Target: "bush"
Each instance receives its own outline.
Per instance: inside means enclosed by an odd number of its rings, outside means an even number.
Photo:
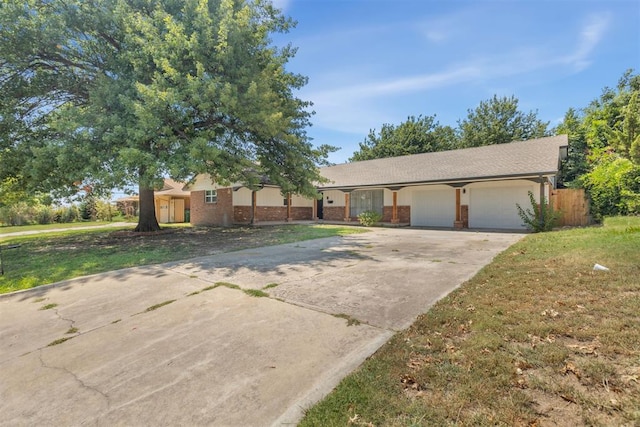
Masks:
[[[111,205],[110,202],[106,201],[98,200],[95,207],[97,220],[102,221],[111,221],[113,218],[115,210]]]
[[[69,223],[73,222],[78,221],[80,215],[78,207],[74,205],[66,206],[57,208],[54,213],[54,221],[58,223]]]
[[[0,209],[0,222],[12,226],[26,225],[33,222],[34,213],[33,208],[24,202],[19,202],[10,206],[6,206]]]
[[[361,225],[366,226],[372,226],[381,221],[383,217],[381,214],[375,211],[365,211],[360,213],[357,217]]]
[[[539,206],[536,201],[533,192],[529,191],[528,194],[530,200],[531,208],[524,209],[518,204],[516,204],[518,214],[523,221],[525,226],[530,230],[534,232],[539,232],[550,231],[557,225],[562,212],[557,211],[556,212],[543,195]]]
[[[582,182],[591,200],[591,213],[596,220],[600,221],[606,216],[627,215],[640,213],[640,168],[628,159],[611,156],[602,159],[590,172],[582,177]]]
[[[35,208],[35,221],[39,224],[49,224],[54,222],[54,212],[50,206],[46,206],[40,205]]]

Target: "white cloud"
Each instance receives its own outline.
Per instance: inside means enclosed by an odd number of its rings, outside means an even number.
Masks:
[[[591,64],[590,55],[602,39],[610,25],[611,17],[609,12],[604,14],[592,15],[581,31],[578,45],[576,49],[572,54],[562,58],[561,62],[571,66],[577,71],[581,71],[586,68]]]
[[[410,75],[400,75],[371,81],[365,66],[356,73],[354,69],[348,73],[326,72],[334,75],[333,82],[328,88],[314,88],[312,84],[306,88],[302,97],[313,101],[316,114],[312,119],[316,126],[338,131],[363,134],[371,128],[395,120],[384,111],[385,99],[408,94],[424,93],[453,86],[476,85],[480,83],[503,84],[508,80],[525,84],[547,79],[549,75],[572,74],[579,72],[590,65],[593,52],[607,32],[611,19],[611,14],[591,15],[577,35],[577,40],[572,47],[561,41],[567,38],[555,38],[551,41],[528,45],[512,46],[509,51],[496,54],[475,54],[459,62],[446,64],[434,72]],[[436,39],[447,35],[434,33],[430,36]],[[425,27],[424,35],[429,39],[429,33]],[[399,64],[397,70],[406,69]]]

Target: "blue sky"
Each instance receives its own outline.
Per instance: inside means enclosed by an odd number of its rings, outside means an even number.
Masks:
[[[371,129],[379,130],[384,123],[400,124],[410,115],[435,115],[440,124],[454,126],[482,101],[494,96],[517,96],[521,111],[537,110],[539,118],[556,126],[570,107],[583,108],[607,86],[614,87],[625,70],[631,67],[640,73],[640,0],[561,0],[557,1],[495,0],[275,0],[274,4],[299,23],[289,34],[274,36],[275,44],[290,43],[299,49],[296,57],[287,65],[289,70],[309,77],[309,84],[298,93],[300,98],[314,102],[314,114],[308,133],[316,144],[328,143],[342,148],[328,159],[336,164],[347,161]]]

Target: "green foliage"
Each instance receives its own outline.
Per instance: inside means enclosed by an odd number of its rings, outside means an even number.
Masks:
[[[76,193],[79,185],[90,185],[96,196],[113,188],[138,185],[141,198],[139,228],[144,231],[157,229],[152,198],[143,198],[143,192],[153,190],[165,175],[181,181],[206,172],[218,181],[238,181],[255,186],[263,175],[282,187],[283,191],[315,196],[314,182],[321,182],[317,167],[334,147],[314,147],[307,136],[310,103],[294,96],[306,83],[306,77],[287,71],[286,65],[296,51],[290,45],[281,48],[271,45],[270,34],[287,32],[294,24],[265,0],[241,1],[158,0],[150,3],[121,0],[53,0],[43,6],[40,0],[5,2],[0,10],[0,59],[0,90],[4,98],[0,110],[0,181],[15,179],[22,188],[38,188]]]
[[[635,164],[631,160],[611,154],[602,157],[593,169],[582,177],[582,183],[589,195],[591,202],[591,212],[594,219],[601,221],[605,216],[636,214],[640,213],[640,166]]]
[[[621,108],[622,116],[622,121],[619,126],[611,131],[610,141],[610,145],[616,149],[616,151],[631,159],[636,163],[640,163],[640,91],[634,91],[630,97],[628,103]]]
[[[460,147],[473,147],[511,142],[517,140],[524,140],[546,136],[548,123],[540,121],[537,117],[537,112],[524,113],[518,110],[518,100],[515,96],[498,98],[495,94],[491,99],[482,102],[473,110],[469,110],[466,118],[458,122],[461,140]]]
[[[357,217],[359,222],[364,226],[372,226],[378,223],[382,220],[383,216],[379,213],[375,211],[365,211],[360,213]]]
[[[552,205],[547,202],[546,198],[543,195],[539,204],[537,203],[533,192],[529,191],[528,194],[530,202],[530,208],[523,209],[519,204],[516,204],[519,217],[521,218],[528,229],[534,232],[540,232],[551,231],[558,223],[562,213],[554,210]]]
[[[561,182],[566,186],[570,187],[579,185],[578,178],[589,171],[589,165],[587,161],[587,146],[586,131],[582,119],[576,110],[570,108],[565,115],[562,123],[553,130],[554,135],[560,135],[564,134],[568,135],[568,157],[561,166]]]
[[[594,164],[598,162],[600,157],[607,155],[609,151],[614,150],[626,157],[631,149],[631,143],[637,129],[633,122],[634,116],[637,112],[637,105],[629,107],[635,94],[640,91],[640,75],[633,74],[633,70],[627,70],[619,81],[616,90],[605,86],[601,95],[587,106],[584,111],[583,125],[585,129],[588,148],[590,153],[589,160]],[[625,125],[623,124],[627,116],[627,132],[624,131]]]
[[[90,192],[85,195],[80,203],[79,207],[81,219],[87,221],[96,221],[96,213],[97,201],[94,195]]]
[[[101,200],[96,200],[95,207],[96,217],[98,221],[111,221],[116,211],[112,206],[110,202]]]
[[[357,161],[400,156],[420,153],[440,151],[451,149],[455,146],[457,138],[454,130],[447,126],[440,126],[433,116],[410,116],[406,121],[397,126],[390,124],[384,124],[377,135],[375,129],[371,130],[365,140],[359,144],[360,149],[353,154],[349,161]]]
[[[68,206],[65,206],[55,209],[54,214],[54,218],[55,222],[62,223],[69,223],[77,221],[80,219],[80,211],[76,205],[72,205]]]

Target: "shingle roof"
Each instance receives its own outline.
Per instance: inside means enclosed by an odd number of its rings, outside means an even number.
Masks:
[[[186,185],[184,183],[178,182],[174,180],[169,178],[165,178],[164,181],[163,186],[160,190],[156,190],[155,193],[157,195],[180,196],[184,197],[186,196],[190,196],[190,191],[185,189]]]
[[[463,149],[355,162],[321,168],[320,173],[331,182],[320,185],[320,189],[337,188],[352,188],[370,186],[389,186],[406,184],[459,182],[488,180],[500,178],[535,177],[542,175],[554,175],[558,172],[560,148],[569,144],[566,134],[525,141]]]

